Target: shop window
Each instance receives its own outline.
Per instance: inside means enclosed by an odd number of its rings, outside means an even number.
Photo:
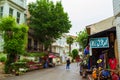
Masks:
[[[4,16],[3,15],[3,6],[1,6],[0,9],[0,17]]]
[[[11,8],[9,8],[9,16],[13,16],[13,9]]]

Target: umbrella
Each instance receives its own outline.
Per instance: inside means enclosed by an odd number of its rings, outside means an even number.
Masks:
[[[52,54],[51,55],[50,53],[49,58],[56,58],[56,56]]]

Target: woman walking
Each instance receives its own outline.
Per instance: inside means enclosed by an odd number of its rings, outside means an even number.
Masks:
[[[66,62],[66,69],[70,69],[70,59],[68,58]]]

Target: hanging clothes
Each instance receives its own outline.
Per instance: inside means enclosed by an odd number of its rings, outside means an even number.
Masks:
[[[99,57],[98,63],[98,67],[100,67],[104,68],[104,54],[101,54]]]
[[[117,74],[113,73],[112,76],[112,80],[119,80],[119,76]]]
[[[86,46],[85,50],[84,48],[84,55],[90,54],[89,53],[89,46]]]
[[[116,58],[110,58],[108,62],[110,67],[110,69],[111,69],[115,70],[117,67],[117,62]]]

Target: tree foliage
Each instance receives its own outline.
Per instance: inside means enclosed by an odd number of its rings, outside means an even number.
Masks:
[[[69,46],[69,53],[71,56],[71,45],[73,44],[74,40],[70,35],[67,39],[67,41],[66,41]]]
[[[56,3],[55,5],[52,1],[46,0],[38,0],[34,3],[30,3],[29,5],[29,9],[28,9],[31,16],[30,15],[29,21],[30,19],[29,25],[31,29],[32,27],[33,31],[34,29],[35,35],[40,42],[47,46],[49,46],[54,40],[58,38],[64,33],[70,32],[69,31],[69,30],[71,27],[71,22],[69,21],[68,14],[66,12],[65,13],[63,8],[61,2],[56,2]]]
[[[77,49],[73,49],[72,52],[72,56],[74,60],[78,55],[78,50]]]
[[[77,35],[77,37],[76,41],[80,43],[78,44],[83,47],[81,48],[84,49],[86,47],[88,38],[88,35],[85,29],[84,31],[80,31]]]
[[[12,62],[15,62],[16,56],[19,54],[21,54],[25,52],[25,48],[27,43],[27,35],[28,27],[26,25],[22,24],[21,25],[16,23],[14,18],[10,17],[4,17],[0,19],[0,29],[3,33],[3,36],[2,36],[4,40],[4,46],[3,44],[4,50],[4,52],[7,53],[7,60],[5,68],[7,68],[6,71],[7,69],[6,73],[9,73],[10,65]]]
[[[3,37],[5,43],[4,44],[4,52],[8,53],[12,53],[21,54],[25,51],[25,49],[27,42],[27,35],[28,27],[26,25],[22,24],[18,24],[16,23],[14,18],[10,17],[5,17],[1,19],[0,22],[0,28],[3,32],[4,30]]]

